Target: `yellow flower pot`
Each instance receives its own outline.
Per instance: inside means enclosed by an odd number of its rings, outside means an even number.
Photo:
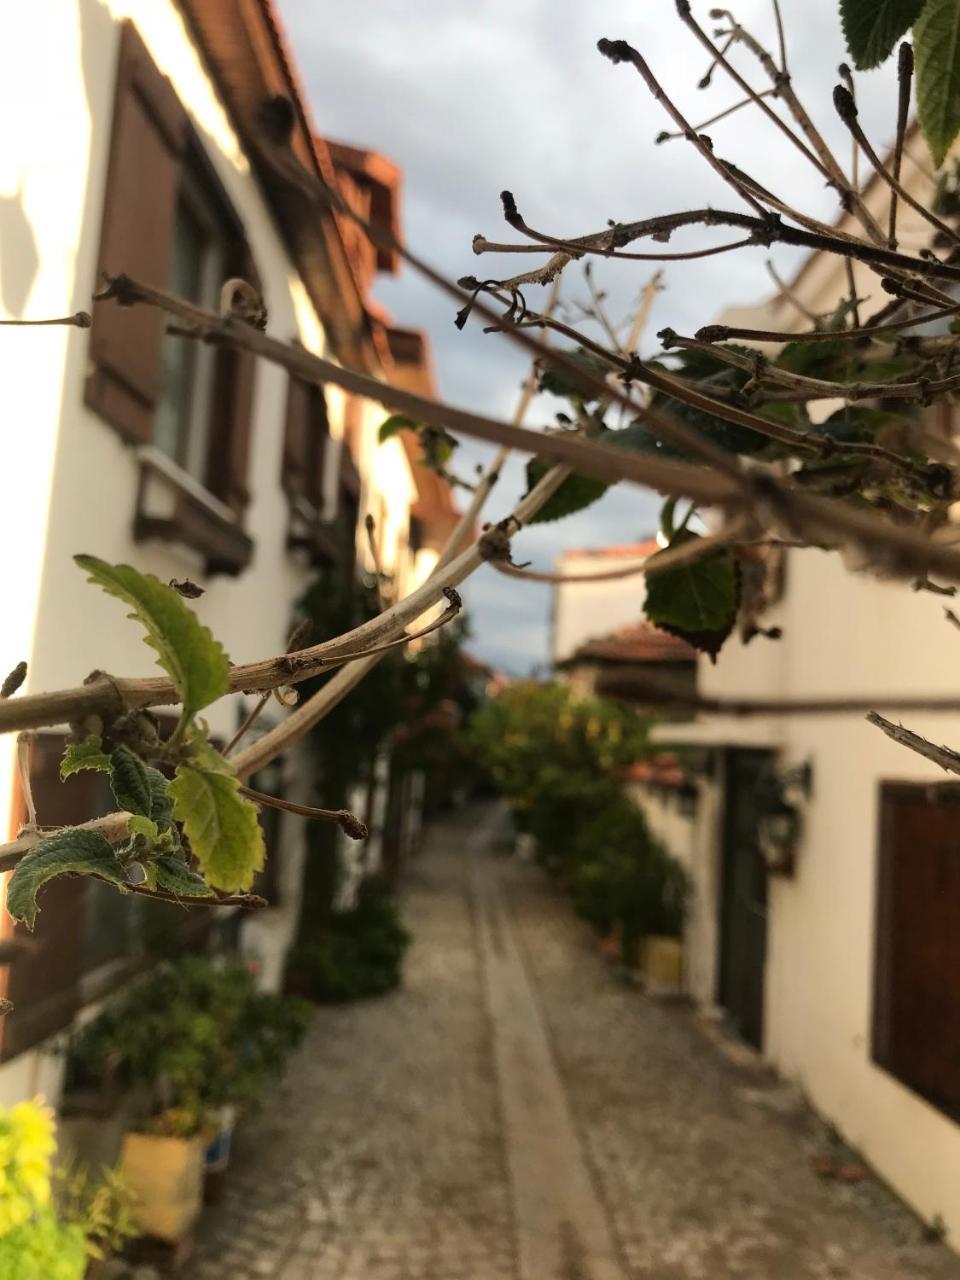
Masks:
[[[681,939],[662,936],[647,936],[641,944],[641,969],[645,987],[652,995],[678,995],[682,993],[683,985],[683,945]]]
[[[121,1167],[126,1182],[136,1197],[134,1216],[141,1229],[147,1234],[169,1242],[179,1241],[190,1229],[200,1212],[202,1198],[205,1139],[200,1136],[189,1138],[168,1137],[139,1133],[127,1133],[124,1137],[121,1158]]]

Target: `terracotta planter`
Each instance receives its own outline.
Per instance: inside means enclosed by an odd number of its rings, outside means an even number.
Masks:
[[[177,1242],[188,1232],[199,1214],[202,1203],[204,1156],[207,1141],[202,1137],[185,1138],[165,1137],[129,1132],[124,1138],[121,1159],[122,1172],[137,1201],[134,1212],[137,1223],[146,1234],[168,1242]]]
[[[640,965],[645,987],[649,993],[656,995],[680,995],[683,990],[683,944],[681,939],[661,936],[648,936],[642,941],[640,949]]]

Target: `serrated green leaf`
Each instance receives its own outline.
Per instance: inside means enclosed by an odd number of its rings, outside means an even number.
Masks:
[[[610,486],[607,482],[594,477],[574,473],[565,480],[530,520],[530,524],[550,522],[558,520],[589,507],[603,495]],[[526,473],[528,492],[536,485],[549,469],[548,465],[538,459],[532,459],[527,464]]]
[[[128,748],[121,745],[114,749],[110,757],[111,773],[111,787],[118,805],[121,809],[147,818],[151,817],[153,805],[153,794],[146,766],[142,760]]]
[[[168,830],[173,824],[173,801],[169,794],[169,781],[160,771],[150,766],[146,766],[146,773],[151,795],[149,816],[157,825],[160,831]]]
[[[229,660],[221,645],[188,607],[178,593],[152,575],[143,574],[128,565],[111,565],[93,556],[79,555],[74,559],[104,591],[131,606],[133,611],[129,616],[144,625],[146,642],[158,653],[158,663],[168,674],[179,692],[186,714],[193,714],[227,692],[229,684]]]
[[[128,823],[129,832],[133,835],[142,836],[152,843],[158,838],[159,834],[158,826],[151,818],[137,814],[132,814]]]
[[[381,425],[379,429],[378,438],[381,443],[404,430],[418,431],[424,425],[421,421],[402,414],[392,414]]]
[[[916,93],[919,119],[936,166],[941,165],[960,128],[960,0],[927,0],[914,28],[914,50],[916,73]]]
[[[189,868],[182,858],[173,854],[165,854],[155,859],[152,864],[156,881],[156,887],[184,897],[206,897],[213,896],[213,891],[204,878]]]
[[[7,887],[6,904],[9,915],[33,928],[38,908],[36,901],[38,891],[46,881],[59,875],[70,873],[91,875],[112,883],[122,890],[126,889],[125,880],[113,848],[104,838],[95,832],[78,828],[66,828],[46,838],[21,859],[14,870]]]
[[[60,775],[61,781],[82,770],[86,769],[109,772],[111,768],[110,757],[104,752],[101,736],[91,733],[80,743],[67,746],[60,764]]]
[[[239,782],[235,776],[192,764],[179,765],[169,789],[174,802],[174,815],[181,824],[202,872],[209,884],[226,891],[247,890],[252,883],[254,874],[263,867],[265,848],[257,807],[238,792]]]
[[[740,576],[736,561],[730,552],[720,551],[688,564],[648,573],[645,614],[653,624],[683,639],[715,661],[716,656],[734,626],[739,608]],[[684,529],[669,544],[674,547],[700,537]],[[648,563],[649,568],[655,568],[655,555]]]
[[[909,29],[917,19],[924,7],[925,0],[840,0],[841,19],[847,47],[858,69],[863,70],[878,66],[891,54],[897,42]]]

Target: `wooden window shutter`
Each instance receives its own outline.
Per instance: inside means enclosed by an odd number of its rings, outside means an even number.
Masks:
[[[33,934],[18,924],[14,937],[25,947],[10,966],[6,992],[15,1010],[2,1021],[2,1056],[5,1061],[68,1026],[80,1005],[79,981],[83,966],[84,917],[86,882],[82,877],[56,877],[41,889],[39,899],[40,909]],[[65,739],[59,734],[40,734],[32,747],[30,773],[39,822],[44,825],[67,825],[80,823],[99,811],[97,789],[98,775],[91,772],[79,773],[65,783],[59,781],[59,762]]]
[[[168,80],[158,71],[131,21],[127,20],[122,29],[116,87],[113,129],[105,198],[98,270],[114,274],[122,272],[162,289],[168,286],[182,153],[187,133],[187,118]],[[158,310],[142,306],[121,309],[115,302],[95,303],[90,341],[91,368],[86,385],[85,401],[132,443],[151,440],[153,415],[159,391],[160,357],[166,318]]]
[[[211,438],[210,485],[213,492],[230,507],[238,518],[242,518],[251,496],[248,471],[252,436],[256,357],[250,352],[224,346],[218,354],[216,377],[215,414]],[[246,280],[260,292],[262,285],[248,245],[242,243],[237,249],[235,274]]]
[[[289,380],[285,424],[281,480],[282,487],[289,496],[305,496],[308,490],[309,455],[308,440],[310,405],[310,386],[301,379],[291,376]]]

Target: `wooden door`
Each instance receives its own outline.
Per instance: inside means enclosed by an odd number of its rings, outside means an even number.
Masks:
[[[960,829],[960,785],[884,784],[882,788],[876,919],[873,1059],[908,1087],[955,1120],[960,1120]]]
[[[731,1026],[743,1039],[761,1050],[763,1041],[764,980],[767,939],[767,873],[760,854],[757,837],[758,805],[758,778],[769,763],[769,753],[755,750],[731,750],[725,754],[724,768],[725,819],[723,824],[718,1002],[726,1010]]]

